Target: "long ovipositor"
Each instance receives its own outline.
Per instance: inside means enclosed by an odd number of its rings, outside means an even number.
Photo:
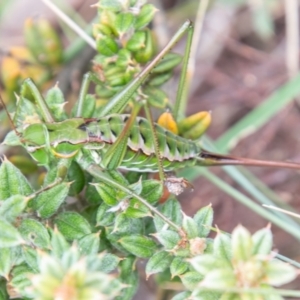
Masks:
[[[28,147],[31,146],[33,152],[47,147],[47,142],[52,146],[56,148],[63,144],[71,145],[70,151],[82,148],[83,147],[93,152],[97,157],[97,163],[101,164],[101,158],[121,133],[130,115],[122,114],[113,114],[98,119],[94,118],[90,119],[78,118],[68,119],[64,121],[55,123],[43,123],[29,125],[24,130],[22,135]],[[166,129],[157,124],[154,124],[160,153],[159,154],[165,171],[170,171],[189,166],[198,165],[203,166],[236,165],[263,166],[300,169],[300,164],[295,163],[264,161],[211,153],[202,149],[199,141],[189,140],[174,134]],[[158,165],[150,124],[148,120],[138,116],[131,127],[127,142],[127,150],[124,158],[120,163],[120,168],[142,172],[158,172]],[[47,133],[49,137],[47,141]]]

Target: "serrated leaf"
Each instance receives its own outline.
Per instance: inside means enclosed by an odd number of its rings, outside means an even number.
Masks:
[[[20,195],[13,195],[1,203],[0,210],[0,218],[2,218],[10,222],[14,221],[16,217],[18,217],[23,211],[26,207],[28,202],[28,198],[24,196]]]
[[[172,278],[173,278],[182,274],[188,270],[189,266],[189,264],[184,258],[180,257],[174,257],[170,266],[170,271]]]
[[[271,285],[275,286],[279,286],[290,282],[296,278],[298,274],[297,270],[292,266],[290,265],[277,260],[271,260],[265,269],[266,273],[266,282]]]
[[[158,240],[165,248],[165,249],[170,250],[177,246],[181,239],[178,233],[174,231],[168,230],[162,230],[155,234],[154,235]]]
[[[184,230],[187,234],[188,238],[191,239],[196,238],[198,235],[198,229],[197,224],[192,218],[187,216],[184,213],[183,217],[183,221],[182,226]]]
[[[172,256],[169,252],[164,251],[160,251],[151,256],[146,266],[146,276],[147,280],[152,274],[154,274],[165,271],[168,267],[169,267],[173,257]]]
[[[0,229],[1,227],[0,234],[0,248],[13,247],[21,244],[24,243],[24,242],[18,230],[12,225],[6,221],[2,219],[0,219]]]
[[[198,231],[199,237],[207,237],[210,231],[210,227],[212,226],[213,218],[213,210],[210,204],[208,206],[201,208],[195,215],[193,219],[194,219],[198,226]]]
[[[42,249],[46,249],[50,247],[50,238],[49,234],[47,230],[43,224],[33,219],[24,219],[21,223],[19,230],[21,234],[25,241],[36,246],[37,247]]]
[[[192,271],[185,273],[186,274],[180,276],[180,278],[184,286],[189,290],[193,290],[199,283],[203,278],[204,277],[200,274],[194,271]]]
[[[252,254],[255,255],[266,255],[270,254],[272,248],[273,240],[272,233],[270,229],[271,228],[264,228],[256,232],[252,235],[253,246],[253,250]]]
[[[55,186],[50,189],[43,192],[34,200],[33,205],[34,209],[36,210],[39,217],[44,218],[48,218],[55,214],[58,210],[60,206],[64,201],[68,194],[69,188],[70,188],[70,184],[65,182],[62,183]]]
[[[30,185],[27,180],[21,172],[11,163],[6,159],[5,159],[1,165],[0,168],[0,183],[1,181],[0,190],[0,200],[4,200],[7,199],[12,196],[17,194],[26,196],[30,195],[33,191],[32,187]]]
[[[165,216],[176,224],[180,226],[181,226],[182,220],[182,215],[181,208],[179,202],[175,199],[170,199],[170,200],[159,206],[159,209]],[[156,216],[154,218],[154,223],[157,231],[160,231],[166,224],[160,217]]]
[[[157,246],[155,242],[151,239],[141,235],[130,235],[132,236],[127,236],[123,237],[119,240],[120,244],[128,251],[138,257],[145,258],[151,257],[155,252],[157,250]]]
[[[100,245],[100,242],[99,233],[93,233],[85,236],[78,240],[78,246],[81,254],[83,255],[87,255],[94,254],[98,253]]]
[[[11,249],[9,248],[0,248],[0,276],[5,277],[7,280],[10,271],[13,265],[13,263],[11,259]]]
[[[234,259],[235,260],[240,261],[245,261],[249,259],[251,257],[253,249],[253,244],[250,232],[245,228],[243,226],[239,225],[233,230],[231,240],[232,238],[232,255]]]
[[[85,218],[84,218],[79,214],[75,212],[66,212],[59,214],[55,219],[55,224],[56,224],[59,231],[63,234],[66,239],[71,241],[77,239],[79,239],[85,235],[89,234],[91,233],[91,229],[90,225]]]

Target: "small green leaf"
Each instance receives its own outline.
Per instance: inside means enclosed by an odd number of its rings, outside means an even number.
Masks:
[[[24,243],[24,242],[18,230],[12,225],[6,221],[2,219],[0,219],[0,229],[1,227],[0,234],[0,248],[3,248],[16,246],[21,244]]]
[[[27,180],[21,172],[11,163],[6,159],[4,159],[4,160],[0,167],[0,183],[1,181],[0,190],[0,200],[4,200],[7,199],[12,196],[17,194],[26,196],[30,195],[33,191],[32,187],[30,185]]]
[[[139,13],[136,18],[136,21],[134,25],[135,29],[141,29],[149,24],[152,20],[157,10],[154,5],[150,4],[146,4],[144,5],[143,5]]]
[[[56,227],[52,232],[51,230],[51,245],[52,253],[55,257],[60,258],[70,247],[70,246],[64,237],[57,229]]]
[[[227,262],[219,259],[214,256],[215,255],[207,254],[203,254],[205,255],[200,255],[192,258],[192,259],[188,260],[196,271],[204,276],[212,270],[219,268],[224,269],[225,269],[229,267],[229,271],[232,268],[228,266]]]
[[[117,53],[119,49],[118,45],[115,40],[111,37],[106,36],[102,35],[99,34],[96,38],[96,47],[98,52],[103,55],[110,57],[116,54],[118,54]]]
[[[163,186],[159,181],[155,180],[143,180],[142,183],[142,190],[140,196],[147,200],[147,201],[153,205],[156,204],[161,197],[163,193]]]
[[[118,204],[120,202],[118,202],[116,189],[104,183],[96,183],[92,185],[94,185],[98,193],[102,199],[106,204],[110,206],[114,206]]]
[[[9,248],[0,248],[0,276],[4,277],[8,280],[8,276],[13,265],[13,263],[11,259],[11,249]]]
[[[151,106],[153,106],[157,108],[162,108],[160,109],[166,108],[167,105],[169,101],[167,94],[159,88],[151,86],[145,86],[147,87],[143,88],[143,93],[148,96],[147,100]]]
[[[38,259],[36,250],[35,250],[32,248],[27,246],[23,246],[22,249],[22,254],[25,261],[31,269],[38,273],[39,270]]]
[[[250,232],[245,228],[243,226],[239,225],[233,230],[232,235],[232,253],[234,260],[240,261],[247,261],[251,257],[253,249],[253,244]]]
[[[108,226],[113,224],[115,217],[115,213],[107,211],[111,208],[106,203],[102,203],[98,208],[97,210],[96,221],[96,226]]]
[[[214,255],[219,258],[220,258],[228,263],[229,266],[231,266],[231,259],[232,255],[231,250],[231,242],[230,237],[226,234],[220,233],[219,232],[214,241]]]
[[[210,227],[212,226],[213,218],[213,210],[210,203],[210,205],[207,206],[202,208],[195,214],[194,219],[198,226],[198,231],[199,237],[207,237],[210,231]]]
[[[38,216],[42,218],[48,218],[55,214],[56,213],[68,194],[69,189],[70,187],[70,183],[64,182],[55,186],[50,189],[43,192],[35,199],[33,204],[34,208],[37,212]]]
[[[188,272],[183,275],[180,276],[180,278],[183,284],[188,290],[191,290],[195,289],[195,288],[203,278],[203,276],[196,272],[194,271],[190,271],[192,272]]]
[[[185,261],[185,259],[181,257],[174,257],[174,258],[170,266],[170,270],[172,278],[173,278],[182,274],[187,271],[189,267],[189,263]]]
[[[279,286],[290,282],[296,278],[299,273],[298,272],[294,267],[290,265],[277,260],[273,260],[269,262],[269,263],[266,267],[265,272],[266,270],[266,282],[271,285],[275,286]]]
[[[105,273],[109,273],[117,268],[118,265],[120,260],[117,256],[109,253],[103,253],[101,254],[96,256],[92,255],[87,256],[87,264],[89,268],[87,268],[91,271],[97,271]]]
[[[85,176],[83,171],[76,161],[72,161],[70,168],[68,169],[67,180],[68,182],[72,182],[71,187],[70,185],[68,194],[71,196],[77,196],[83,189],[85,185]]]
[[[84,218],[79,214],[75,212],[66,212],[59,214],[55,219],[55,223],[57,226],[59,231],[63,234],[66,239],[71,241],[75,239],[79,239],[85,235],[86,235],[91,233],[91,229],[90,225],[85,218]]]
[[[224,289],[228,288],[233,287],[236,285],[236,280],[235,275],[232,270],[228,269],[213,269],[207,274],[206,275],[204,279],[201,283],[202,286],[205,287],[213,289]]]
[[[190,298],[191,294],[191,292],[187,291],[183,291],[185,292],[182,292],[174,296],[171,300],[186,300]]]
[[[125,13],[119,13],[117,16],[115,26],[118,32],[121,37],[132,28],[135,21],[133,14],[127,12]]]
[[[170,250],[177,246],[180,240],[180,237],[178,233],[174,231],[168,230],[162,230],[155,234],[153,234],[158,240],[165,248],[165,249]]]
[[[49,89],[45,98],[45,100],[53,116],[56,121],[61,121],[67,118],[67,116],[64,108],[65,104],[65,101],[63,93],[57,85],[56,84],[53,88]]]
[[[170,264],[173,258],[171,254],[165,251],[160,251],[151,256],[146,266],[146,276],[147,280],[152,274],[154,274],[165,271],[166,269],[170,267]]]
[[[183,217],[183,221],[182,226],[184,230],[187,234],[188,238],[191,239],[196,238],[198,235],[198,229],[197,224],[192,218],[187,216],[184,213]]]
[[[78,240],[78,246],[81,254],[83,255],[87,255],[94,254],[98,253],[100,245],[100,242],[99,233],[93,233],[85,236]]]
[[[100,9],[106,11],[118,12],[122,10],[123,8],[123,1],[117,0],[103,0],[99,1],[98,5]]]
[[[151,257],[157,249],[157,246],[155,242],[151,239],[141,235],[130,235],[132,236],[127,236],[123,237],[119,240],[120,244],[128,251],[138,257],[145,258]]]
[[[10,222],[14,221],[16,217],[18,217],[23,211],[26,207],[28,202],[28,198],[24,196],[20,195],[14,195],[2,202],[0,208],[0,217]]]
[[[146,33],[143,31],[136,31],[128,41],[126,47],[129,51],[136,52],[140,50],[145,47],[146,37]]]
[[[168,72],[174,69],[182,60],[182,56],[178,54],[174,53],[169,53],[164,56],[164,57],[160,62],[153,70],[153,74],[163,73]]]
[[[181,226],[182,221],[182,217],[181,208],[179,202],[175,199],[170,199],[170,200],[164,203],[163,205],[159,206],[159,209],[165,216],[176,224],[180,226]],[[157,231],[159,231],[165,226],[165,222],[160,218],[156,215],[154,218],[154,223]]]
[[[151,214],[149,211],[149,209],[138,201],[133,201],[135,200],[131,201],[130,202],[130,206],[126,209],[127,210],[123,213],[127,216],[131,218],[143,218],[149,216],[151,216]]]
[[[25,241],[36,246],[37,247],[42,249],[46,249],[50,247],[50,238],[49,234],[47,230],[43,224],[33,219],[24,219],[21,223],[19,230],[21,234]]]
[[[119,50],[118,55],[116,62],[116,66],[120,67],[125,69],[126,68],[131,64],[132,64],[132,60],[131,53],[129,50],[123,48]]]
[[[26,296],[27,295],[26,290],[28,287],[32,286],[32,281],[31,283],[30,277],[32,277],[33,273],[33,272],[30,267],[29,268],[26,264],[22,264],[17,266],[13,269],[11,274],[12,276],[11,284],[14,289],[22,295]]]
[[[155,74],[152,75],[147,83],[150,86],[160,86],[166,82],[171,78],[172,78],[173,74],[172,72],[165,72],[167,73]]]
[[[141,234],[144,232],[143,227],[144,222],[140,219],[136,219],[130,218],[127,216],[123,214],[119,214],[116,218],[115,221],[114,232],[123,233],[127,234],[125,235],[132,234]]]
[[[135,266],[136,261],[136,257],[132,256],[129,256],[120,262],[120,267],[119,278],[123,284],[128,285],[128,287],[122,290],[119,296],[116,297],[116,300],[128,300],[132,299],[136,292],[138,288],[139,280],[139,278],[137,270]]]
[[[252,254],[255,255],[266,255],[270,254],[272,247],[273,242],[272,233],[270,229],[271,228],[266,227],[268,228],[264,228],[254,233],[252,237],[253,245],[253,250]]]

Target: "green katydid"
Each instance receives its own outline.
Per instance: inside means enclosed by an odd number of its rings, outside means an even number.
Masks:
[[[120,189],[140,200],[152,211],[163,217],[159,212],[147,204],[146,200],[140,197],[127,188],[115,182],[105,175],[101,170],[118,168],[143,172],[159,172],[166,185],[173,193],[178,194],[186,184],[184,180],[164,179],[164,173],[188,166],[196,165],[205,166],[232,165],[267,166],[300,169],[300,164],[293,163],[264,161],[241,158],[211,153],[202,149],[199,141],[194,141],[183,138],[148,120],[137,116],[141,104],[137,103],[131,115],[120,114],[134,94],[143,83],[151,71],[186,32],[191,36],[193,29],[190,21],[186,21],[167,45],[143,71],[119,93],[106,104],[97,118],[81,118],[89,83],[93,78],[93,74],[87,74],[84,79],[79,98],[75,118],[67,118],[58,122],[53,115],[47,104],[32,81],[28,79],[24,82],[22,96],[29,91],[32,95],[42,118],[41,122],[19,127],[7,135],[4,143],[8,145],[23,145],[31,156],[41,164],[48,165],[52,159],[62,158],[70,162],[74,159],[88,172],[99,179],[110,185]],[[177,98],[179,102],[184,89],[181,84]],[[183,83],[186,75],[186,64],[180,78]],[[186,58],[189,52],[191,37],[186,49]]]

